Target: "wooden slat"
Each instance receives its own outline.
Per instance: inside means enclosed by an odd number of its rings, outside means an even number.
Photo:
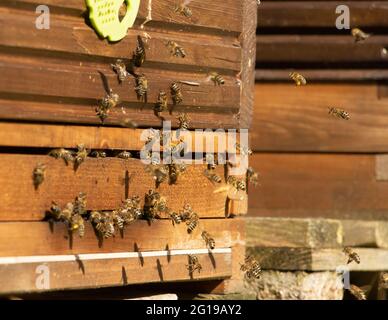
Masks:
[[[352,263],[347,265],[348,258],[341,249],[319,249],[297,248],[256,248],[247,248],[247,251],[258,259],[263,269],[276,270],[286,270],[291,271],[296,270],[317,271],[336,270],[339,266],[348,266],[350,271],[382,271],[388,269],[388,250],[368,248],[353,248],[359,255],[361,260],[361,264]]]
[[[247,246],[252,247],[295,247],[318,248],[332,248],[341,247],[343,235],[342,228],[340,221],[325,219],[302,219],[280,218],[246,218],[246,238]]]
[[[85,288],[95,288],[107,286],[119,286],[128,284],[139,283],[160,282],[207,279],[220,279],[230,277],[231,266],[231,258],[230,253],[214,253],[211,258],[208,254],[197,254],[202,267],[201,273],[195,274],[191,278],[185,266],[188,262],[187,254],[165,256],[144,257],[142,266],[138,258],[99,259],[83,261],[51,262],[44,263],[48,267],[49,273],[49,290]],[[40,277],[37,268],[43,263],[17,263],[15,264],[0,264],[0,293],[45,291],[36,286],[37,277]]]
[[[244,237],[244,222],[240,219],[201,219],[197,229],[190,234],[187,233],[187,227],[184,223],[173,226],[171,221],[161,220],[155,221],[150,225],[145,221],[138,221],[126,227],[122,238],[118,233],[114,238],[106,239],[100,244],[90,223],[86,223],[85,237],[80,238],[75,234],[70,245],[66,229],[62,223],[55,223],[52,230],[48,222],[6,222],[0,223],[0,257],[39,255],[67,255],[76,254],[109,253],[170,250],[206,249],[206,245],[201,236],[202,230],[206,230],[215,240],[217,248],[223,247],[227,248],[233,246]]]
[[[197,27],[220,29],[224,31],[235,32],[240,32],[242,29],[242,13],[241,4],[233,0],[215,0],[210,3],[205,3],[201,0],[194,0],[190,1],[190,8],[193,12],[193,16],[190,20],[172,11],[177,3],[173,0],[160,0],[152,2],[152,17],[153,21],[149,22],[144,26],[151,27],[157,25],[169,23],[188,26],[193,24]],[[45,4],[49,6],[54,13],[72,13],[78,16],[87,10],[84,2],[77,0],[46,0]],[[140,2],[139,13],[135,25],[138,26],[145,21],[148,14],[148,0],[144,0]],[[23,4],[29,4],[36,7],[42,3],[37,0],[17,0],[18,7],[23,7]],[[4,0],[2,5],[15,6],[15,1],[9,0]],[[72,12],[67,11],[64,9],[71,9]]]
[[[373,221],[351,220],[343,220],[342,224],[344,231],[344,245],[348,246],[369,247],[373,247],[388,248],[388,221]]]
[[[62,160],[57,160],[48,156],[8,154],[2,154],[0,158],[0,189],[4,191],[0,196],[0,220],[39,220],[44,218],[46,210],[50,208],[52,201],[56,201],[60,206],[73,201],[80,191],[86,193],[88,202],[87,209],[92,210],[111,210],[117,208],[126,197],[126,186],[125,179],[127,171],[129,176],[128,195],[138,195],[143,199],[148,190],[155,189],[155,183],[152,176],[144,170],[145,166],[139,160],[133,159],[125,160],[114,158],[99,159],[88,158],[75,172],[72,165],[66,166]],[[175,211],[181,209],[186,202],[190,203],[201,217],[225,217],[225,206],[227,193],[213,193],[216,188],[203,174],[206,165],[191,165],[179,178],[177,184],[173,185],[162,183],[157,190],[167,198],[168,206]],[[45,179],[37,191],[33,188],[32,172],[38,163],[43,163],[47,166]],[[224,169],[220,165],[216,170],[219,175],[223,177]]]
[[[388,183],[375,181],[374,169],[375,164],[374,157],[370,155],[290,154],[255,154],[251,159],[250,165],[257,169],[261,174],[261,187],[250,190],[249,201],[249,215],[265,217],[316,217],[350,219],[387,220],[388,205],[386,199],[386,195],[388,191]]]
[[[355,27],[359,26],[366,27],[388,27],[388,22],[386,18],[388,11],[388,7],[385,1],[293,1],[270,1],[263,1],[259,7],[258,11],[260,19],[260,28],[287,28],[304,27],[308,28],[315,27],[323,27],[336,30],[335,25],[336,18],[340,15],[335,13],[337,5],[347,5],[350,10],[350,23],[351,27]]]
[[[254,150],[273,151],[296,151],[361,152],[383,152],[388,150],[388,130],[386,124],[388,120],[388,99],[378,96],[378,87],[374,84],[311,84],[304,87],[297,87],[290,81],[286,84],[256,84],[256,105],[253,123],[250,133],[251,144]],[[351,116],[351,121],[341,121],[328,115],[328,108],[333,106],[348,111]]]

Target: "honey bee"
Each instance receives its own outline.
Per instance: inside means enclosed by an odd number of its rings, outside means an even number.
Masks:
[[[78,196],[76,198],[74,202],[74,206],[73,209],[74,213],[78,215],[83,216],[87,213],[86,208],[87,202],[86,198],[86,194],[82,192],[80,192]]]
[[[77,147],[78,150],[77,151],[74,158],[74,164],[75,168],[79,168],[77,167],[84,162],[88,155],[90,151],[86,149],[84,144],[79,144]]]
[[[173,225],[178,224],[180,224],[182,222],[182,218],[181,217],[178,213],[174,212],[169,212],[169,216],[173,224]]]
[[[145,171],[151,174],[153,177],[157,185],[158,186],[165,181],[169,175],[169,169],[168,165],[156,165],[150,164],[145,167]]]
[[[348,259],[348,260],[347,264],[352,263],[350,262],[354,261],[358,264],[360,264],[360,258],[358,254],[354,251],[353,250],[353,249],[349,247],[345,247],[343,250],[343,252],[347,255]]]
[[[34,167],[33,174],[33,181],[35,189],[36,191],[40,185],[41,184],[42,184],[45,178],[46,166],[45,164],[40,163],[39,162],[35,168]]]
[[[176,5],[174,9],[174,12],[181,14],[188,18],[191,18],[192,16],[192,10],[187,6],[187,2],[190,2],[186,0],[185,2],[179,5]]]
[[[184,163],[180,164],[174,164],[174,163],[168,165],[169,169],[169,184],[175,184],[177,181],[180,174],[185,172],[186,170],[186,166]]]
[[[183,210],[180,210],[179,214],[181,218],[182,221],[187,221],[194,212],[190,204],[186,203],[185,204],[183,207]]]
[[[211,172],[211,170],[207,169],[204,170],[204,175],[213,183],[220,183],[222,182],[222,178],[218,175],[214,173]]]
[[[198,225],[199,221],[199,217],[198,216],[194,211],[190,216],[186,223],[187,227],[187,231],[188,233],[192,233]]]
[[[241,155],[248,156],[246,155],[250,156],[254,153],[253,152],[247,145],[241,146],[241,144],[237,142],[235,143],[236,151],[239,152]]]
[[[96,113],[99,117],[102,122],[108,117],[110,110],[118,105],[120,101],[120,98],[118,94],[113,93],[112,89],[110,89],[110,90],[101,101],[100,105],[95,109]]]
[[[185,50],[180,45],[173,41],[169,40],[167,43],[167,47],[171,48],[170,49],[171,54],[176,57],[180,57],[185,58],[186,54]]]
[[[295,82],[296,86],[300,86],[308,84],[307,83],[307,81],[305,77],[301,74],[297,72],[291,72],[290,74],[289,72],[289,77]]]
[[[90,220],[95,229],[101,237],[105,238],[106,239],[111,237],[114,236],[115,231],[114,227],[114,223],[112,215],[108,212],[92,211],[90,214]]]
[[[212,72],[211,74],[210,72],[210,80],[214,82],[214,85],[224,85],[225,83],[225,81],[223,77],[216,72]]]
[[[208,167],[208,171],[213,170],[215,170],[217,165],[216,162],[215,158],[216,158],[214,154],[208,153],[207,153],[205,157],[205,162],[206,162]],[[205,174],[206,176],[206,173]]]
[[[144,75],[137,75],[135,79],[136,82],[135,91],[137,95],[138,100],[142,101],[147,102],[148,83],[148,81]]]
[[[351,34],[354,38],[356,43],[357,42],[363,41],[370,37],[370,34],[368,34],[362,31],[362,30],[358,28],[355,28],[351,29]]]
[[[177,118],[179,123],[179,129],[188,130],[190,126],[190,120],[189,116],[185,113],[181,113]]]
[[[366,300],[366,294],[362,289],[357,286],[353,284],[351,284],[349,290],[351,294],[359,300]]]
[[[205,242],[208,247],[212,250],[215,248],[215,242],[214,237],[213,239],[207,231],[203,231],[201,235],[201,236]]]
[[[152,190],[148,190],[150,191],[145,195],[144,214],[146,218],[150,221],[160,217],[160,214],[167,211],[167,203],[165,198],[161,196],[158,192]]]
[[[81,215],[77,214],[72,214],[69,221],[69,227],[68,227],[70,232],[78,231],[78,233],[81,238],[84,237],[85,233],[85,227],[84,220]]]
[[[256,186],[258,185],[259,176],[257,172],[255,172],[255,171],[252,167],[248,167],[247,172],[247,177],[249,182]]]
[[[197,256],[193,255],[188,255],[189,264],[187,265],[187,269],[188,269],[190,274],[192,275],[196,270],[200,273],[202,269],[202,267]]]
[[[181,87],[178,82],[173,82],[170,87],[171,95],[173,102],[174,105],[180,104],[183,100],[183,96],[181,91]]]
[[[117,226],[119,230],[123,230],[125,225],[125,220],[122,215],[121,215],[119,211],[115,210],[111,212],[112,218],[112,219],[115,226]]]
[[[106,156],[107,156],[105,151],[100,151],[94,150],[96,151],[92,151],[90,155],[91,157],[100,158],[106,158]]]
[[[118,210],[118,213],[123,220],[124,224],[124,225],[128,225],[132,223],[141,217],[143,213],[142,212],[140,206],[140,197],[138,196],[132,196],[132,197],[125,200],[122,205]]]
[[[126,160],[132,158],[132,154],[128,151],[123,151],[119,153],[118,153],[116,157],[121,158],[119,159],[124,159]]]
[[[234,187],[237,191],[246,191],[246,183],[243,181],[238,179],[234,176],[229,176],[227,180],[228,184],[229,184]]]
[[[388,285],[388,272],[384,272],[380,274],[380,281],[381,285]]]
[[[126,66],[123,60],[119,59],[117,59],[115,63],[110,65],[112,68],[117,74],[119,82],[121,83],[127,78],[128,74],[127,69],[126,71]]]
[[[133,52],[133,56],[132,60],[135,66],[137,67],[141,67],[145,61],[146,57],[146,53],[144,43],[141,37],[139,35],[137,38],[137,44],[134,54]]]
[[[249,256],[245,258],[245,260],[244,264],[240,266],[241,271],[245,272],[246,276],[250,279],[254,278],[259,279],[261,275],[261,267],[259,263],[251,256]]]
[[[346,120],[350,120],[350,114],[344,110],[339,109],[334,107],[329,107],[329,111],[328,113],[329,115],[333,115],[338,118]]]
[[[74,161],[74,156],[72,151],[67,150],[63,148],[59,148],[61,149],[55,149],[50,151],[48,155],[53,157],[56,159],[63,159],[66,165],[70,164],[68,163]]]
[[[166,91],[160,90],[157,102],[154,108],[154,110],[157,114],[159,117],[159,113],[168,110],[168,103]]]

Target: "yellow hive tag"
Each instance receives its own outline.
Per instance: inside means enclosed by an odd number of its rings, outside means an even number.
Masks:
[[[89,18],[93,26],[99,35],[105,38],[108,37],[109,41],[118,41],[122,39],[126,36],[128,28],[132,27],[137,16],[140,4],[140,0],[85,0],[86,4],[89,9]],[[123,3],[125,3],[127,7],[126,13],[122,20],[119,19],[119,12],[120,8]]]

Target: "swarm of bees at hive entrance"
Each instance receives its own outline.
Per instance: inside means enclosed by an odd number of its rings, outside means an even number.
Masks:
[[[329,107],[328,110],[329,108],[328,114],[331,115],[332,115],[340,119],[349,120],[350,120],[350,115],[347,111],[333,107]]]
[[[348,258],[347,264],[349,264],[354,261],[355,262],[358,264],[360,264],[361,261],[359,256],[353,249],[349,247],[345,247],[343,250],[344,254],[345,253]]]
[[[301,74],[297,72],[291,72],[289,75],[290,78],[295,82],[296,86],[300,86],[308,84],[307,83],[307,81],[305,77]]]
[[[370,37],[371,35],[365,32],[358,28],[354,28],[352,29],[351,30],[351,35],[353,36],[356,43],[359,42],[363,41]]]
[[[261,267],[259,263],[251,256],[249,256],[245,258],[245,260],[244,264],[240,266],[241,271],[245,272],[246,277],[249,279],[254,279],[252,278],[259,279],[261,275]]]
[[[199,274],[200,273],[202,269],[202,265],[199,262],[199,260],[197,256],[193,255],[188,255],[188,259],[189,261],[187,267],[188,270],[190,275],[194,275],[192,274],[196,271],[198,271]]]
[[[43,182],[45,178],[46,170],[46,165],[41,163],[38,163],[34,169],[33,172],[33,183],[36,191]]]

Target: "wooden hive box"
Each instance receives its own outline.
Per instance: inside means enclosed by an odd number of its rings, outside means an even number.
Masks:
[[[145,144],[140,138],[144,127],[161,127],[162,121],[153,111],[160,89],[169,92],[172,81],[198,82],[199,86],[182,85],[183,102],[163,114],[163,119],[171,121],[176,129],[178,113],[185,112],[191,119],[191,129],[204,128],[240,129],[249,127],[253,103],[256,9],[256,1],[215,0],[211,2],[192,0],[189,5],[193,13],[191,19],[174,11],[175,0],[142,1],[135,24],[121,42],[112,43],[99,38],[89,23],[84,2],[80,0],[46,1],[50,11],[50,30],[35,29],[36,8],[41,2],[32,0],[6,1],[0,3],[0,67],[2,74],[0,82],[0,256],[0,294],[54,290],[92,288],[142,283],[202,280],[227,280],[215,288],[215,292],[237,291],[240,284],[239,264],[244,256],[244,225],[242,220],[226,218],[246,213],[247,197],[242,201],[230,201],[226,192],[213,192],[218,188],[204,176],[205,164],[190,165],[175,184],[162,183],[158,187],[137,155]],[[156,190],[167,199],[168,208],[177,212],[188,202],[200,217],[198,228],[188,234],[186,223],[172,225],[167,213],[151,223],[141,219],[126,227],[123,234],[101,241],[90,223],[86,222],[85,236],[81,238],[75,233],[71,235],[63,224],[44,221],[53,200],[62,208],[82,191],[87,195],[87,210],[113,211],[127,198],[139,194],[144,205],[144,195],[151,189]],[[135,79],[131,76],[121,85],[111,66],[119,58],[128,63],[135,48],[138,34],[146,41],[146,61],[139,71],[148,77],[149,91],[147,104],[139,101],[134,89]],[[107,158],[87,158],[77,169],[47,155],[52,148],[76,149],[79,143],[92,150],[106,150]],[[102,124],[94,110],[109,89],[120,95],[121,103]],[[178,42],[186,51],[186,58],[173,57],[165,44],[170,40]],[[190,274],[186,268],[189,254],[197,255],[202,265],[202,272]],[[40,162],[46,166],[45,179],[38,188],[34,188],[33,171]],[[205,229],[216,240],[216,248],[210,251],[200,236]],[[215,86],[209,79],[210,72],[218,72],[225,80],[224,86]],[[222,179],[220,186],[226,186],[227,166],[220,165],[214,170]],[[135,156],[131,159],[120,159],[114,155],[123,150],[131,151]],[[139,128],[127,128],[122,125],[126,119],[136,122]],[[49,286],[39,285],[45,275],[47,269],[49,273]],[[198,139],[205,141],[213,133],[203,133]],[[227,147],[220,145],[217,150],[227,151]],[[188,150],[194,150],[194,139]],[[146,17],[153,18],[144,25]]]

